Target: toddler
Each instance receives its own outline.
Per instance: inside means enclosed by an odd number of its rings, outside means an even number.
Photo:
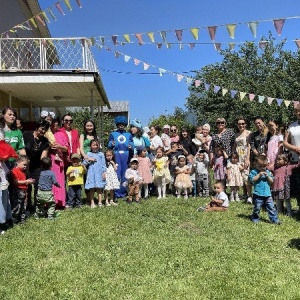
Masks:
[[[230,201],[240,201],[238,193],[239,192],[239,188],[243,186],[243,179],[241,171],[243,171],[243,166],[239,162],[239,158],[238,153],[234,152],[231,157],[231,160],[228,162],[227,167],[227,174],[228,186],[229,186],[231,190],[230,197]]]
[[[29,162],[28,157],[24,155],[20,155],[16,161],[16,167],[13,168],[11,172],[11,176],[14,188],[13,191],[13,196],[11,197],[12,201],[11,205],[12,209],[12,216],[14,223],[19,223],[24,224],[26,215],[27,195],[28,185],[32,184],[36,181],[30,178],[26,180],[26,174],[28,167]]]
[[[186,159],[184,155],[179,155],[178,158],[178,164],[175,170],[176,173],[175,186],[177,194],[177,198],[180,198],[183,191],[184,195],[184,199],[188,199],[188,192],[192,187],[192,183],[190,177],[191,170],[190,169],[186,164]]]
[[[156,152],[156,156],[154,160],[153,161],[154,166],[153,175],[153,181],[154,183],[157,187],[158,195],[158,199],[165,198],[166,198],[166,185],[170,182],[171,178],[170,173],[168,166],[169,160],[168,162],[168,158],[164,155],[164,148],[162,147],[158,147]]]
[[[139,191],[139,187],[143,182],[143,178],[139,175],[138,168],[139,163],[137,158],[132,158],[130,161],[130,167],[126,170],[125,175],[126,181],[127,179],[128,193],[127,203],[132,203],[133,197],[135,197],[135,201],[138,203],[140,200]]]
[[[203,130],[202,126],[196,126],[195,132],[195,136],[192,140],[192,142],[195,146],[198,152],[201,148],[202,144],[202,136],[203,138],[202,131]]]
[[[82,190],[82,186],[84,182],[84,175],[86,172],[86,168],[81,162],[81,158],[79,154],[74,153],[71,157],[71,166],[68,167],[66,172],[68,189],[68,195],[67,204],[64,208],[71,208],[76,207],[80,208],[82,205],[81,196]]]
[[[205,150],[201,150],[197,153],[195,161],[196,165],[196,175],[197,187],[199,192],[199,196],[202,197],[202,196],[207,197],[209,196],[209,175],[208,170],[209,160],[208,155]]]
[[[224,149],[221,145],[217,145],[215,148],[215,150],[212,162],[212,167],[214,174],[214,179],[217,181],[222,181],[225,188],[226,186],[226,164],[228,157],[228,156]]]
[[[114,200],[114,190],[116,190],[120,188],[120,183],[118,179],[117,173],[116,173],[118,166],[119,165],[114,162],[114,158],[113,151],[108,149],[105,153],[107,171],[106,172],[106,184],[104,189],[105,197],[105,205],[108,206],[114,205],[114,206],[118,205]]]
[[[216,194],[214,197],[211,197],[211,201],[208,204],[198,208],[198,211],[202,211],[206,212],[213,211],[227,211],[229,206],[229,201],[227,196],[224,190],[225,187],[223,183],[224,182],[218,181],[214,183],[214,190]]]
[[[261,154],[256,157],[255,168],[250,172],[249,177],[249,181],[253,184],[254,188],[253,195],[253,200],[254,206],[253,213],[251,218],[254,223],[259,223],[259,214],[262,206],[265,205],[270,221],[275,224],[280,224],[280,221],[278,219],[278,215],[276,210],[274,204],[271,194],[271,187],[273,183],[273,176],[271,172],[267,170],[268,160],[266,156]]]
[[[151,184],[153,180],[152,179],[152,174],[151,169],[152,165],[150,160],[147,156],[147,150],[144,146],[140,146],[137,150],[139,164],[138,165],[138,170],[140,175],[143,179],[143,183],[140,185],[140,189],[139,196],[141,199],[141,194],[142,188],[144,191],[144,198],[147,199],[148,197],[148,184]]]
[[[195,173],[196,169],[196,164],[194,160],[194,156],[191,154],[190,153],[187,157],[187,165],[189,168],[191,172],[190,173],[190,177],[192,184],[192,188],[191,195],[195,197],[197,196],[197,189]]]
[[[46,217],[50,220],[54,218],[55,214],[55,202],[53,193],[52,189],[53,185],[60,187],[58,183],[54,172],[50,170],[52,165],[52,161],[49,157],[45,157],[41,159],[41,165],[42,171],[41,171],[38,185],[36,210],[35,217],[38,218],[42,217]]]

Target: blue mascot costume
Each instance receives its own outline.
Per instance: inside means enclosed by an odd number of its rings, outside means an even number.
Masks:
[[[117,171],[118,178],[120,182],[120,189],[115,190],[115,198],[122,198],[126,197],[127,193],[127,188],[122,185],[125,181],[125,173],[128,167],[129,156],[134,147],[132,133],[126,132],[125,128],[129,122],[125,116],[117,116],[115,119],[115,123],[117,127],[117,130],[111,133],[109,137],[108,148],[114,151],[115,161],[118,165]]]

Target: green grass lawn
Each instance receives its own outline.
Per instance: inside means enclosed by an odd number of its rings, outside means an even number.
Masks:
[[[170,197],[163,201],[152,198],[140,204],[127,205],[124,201],[116,207],[90,209],[86,208],[65,211],[54,221],[30,219],[24,226],[16,226],[0,238],[0,277],[0,299],[239,299],[300,299],[299,279],[300,269],[300,227],[297,219],[281,216],[282,226],[274,225],[267,222],[267,214],[263,211],[260,224],[253,224],[249,219],[253,206],[242,203],[233,203],[227,213],[200,213],[195,210],[207,200],[192,198],[186,200]]]

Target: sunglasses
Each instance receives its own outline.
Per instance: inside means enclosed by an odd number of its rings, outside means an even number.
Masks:
[[[219,124],[225,124],[225,122],[223,121],[219,121],[215,123],[218,125]]]
[[[64,123],[73,123],[73,120],[71,119],[66,119],[65,118]]]
[[[245,125],[245,123],[236,123],[239,125]]]
[[[169,130],[172,132],[176,132],[178,130],[174,129]]]

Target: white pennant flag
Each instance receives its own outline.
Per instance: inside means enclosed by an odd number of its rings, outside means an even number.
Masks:
[[[143,63],[143,67],[145,71],[146,70],[151,66],[149,64],[145,63]]]
[[[131,59],[131,57],[127,55],[124,55],[124,59],[126,63]]]

